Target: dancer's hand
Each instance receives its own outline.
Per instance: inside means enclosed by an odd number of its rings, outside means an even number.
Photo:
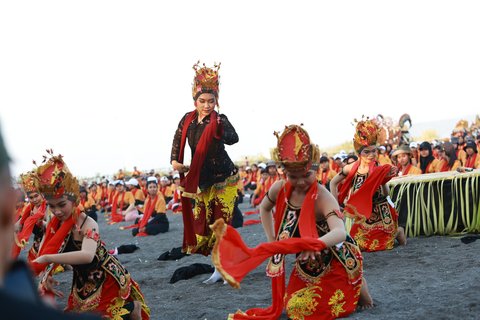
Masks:
[[[307,250],[309,251],[305,251],[301,252],[298,258],[298,259],[300,262],[304,262],[308,260],[316,260],[321,261],[321,252],[317,251],[318,252]]]
[[[50,263],[51,262],[49,258],[49,257],[48,253],[47,255],[43,255],[36,258],[33,262],[41,264],[48,263]]]
[[[179,172],[180,173],[184,173],[189,171],[189,166],[183,165],[183,164],[178,162],[174,160],[173,160],[171,164],[172,164],[173,169]]]

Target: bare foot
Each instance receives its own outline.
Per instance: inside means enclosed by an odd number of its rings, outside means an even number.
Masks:
[[[142,319],[141,312],[142,304],[138,301],[134,301],[134,308],[130,315],[130,318],[133,320],[140,320]]]
[[[367,283],[365,278],[362,278],[362,285],[358,302],[357,307],[358,310],[364,310],[369,309],[374,307],[373,299],[372,298],[369,292]]]
[[[407,243],[407,239],[405,233],[405,231],[403,227],[398,227],[398,229],[396,237],[397,241],[398,241],[399,245],[406,245]]]

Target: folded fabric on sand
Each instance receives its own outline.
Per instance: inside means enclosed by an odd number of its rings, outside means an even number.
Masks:
[[[194,264],[176,269],[169,282],[173,284],[180,280],[184,280],[189,279],[197,275],[207,273],[213,273],[214,269],[213,267],[207,264],[199,263],[194,263]]]
[[[169,251],[167,251],[160,255],[158,259],[157,260],[161,261],[174,260],[178,260],[182,258],[188,254],[183,253],[181,247],[176,247],[178,248],[174,248]]]

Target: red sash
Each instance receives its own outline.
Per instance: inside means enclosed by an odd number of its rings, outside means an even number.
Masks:
[[[369,169],[369,174],[362,186],[352,194],[350,196],[345,206],[345,211],[353,215],[359,214],[363,216],[368,220],[371,216],[373,204],[373,195],[379,187],[387,182],[395,175],[397,168],[387,164],[380,166],[376,166],[376,163],[372,162]],[[360,161],[357,161],[350,171],[341,188],[338,198],[339,203],[342,204],[349,192],[355,175],[359,167]],[[393,172],[392,169],[396,169]]]
[[[222,219],[217,220],[212,228],[217,238],[212,254],[212,259],[217,269],[231,285],[238,288],[243,278],[265,260],[276,254],[292,254],[307,250],[320,251],[326,248],[325,243],[318,239],[315,217],[315,201],[317,197],[318,185],[316,180],[309,189],[302,205],[298,224],[301,238],[290,238],[262,244],[254,248],[249,248],[243,241],[240,235],[233,227],[225,225]],[[272,278],[272,305],[267,308],[255,308],[242,312],[237,312],[232,319],[277,319],[281,314],[284,306],[285,286],[285,273]],[[289,198],[292,191],[291,185],[287,182],[277,196],[276,208],[275,227],[278,233],[287,204],[285,200]]]
[[[29,204],[23,214],[20,224],[23,226],[21,231],[15,235],[15,242],[12,251],[12,256],[15,260],[21,251],[27,243],[33,231],[34,227],[38,221],[43,219],[45,215],[47,202],[43,200],[37,211],[34,215],[30,215],[34,207],[33,204]]]
[[[193,223],[194,222],[192,203],[190,198],[197,193],[201,168],[202,168],[207,153],[213,138],[220,138],[217,131],[219,127],[217,117],[217,112],[213,111],[210,114],[210,122],[206,127],[203,132],[195,149],[188,174],[185,177],[184,173],[180,173],[181,185],[184,188],[181,199],[182,206],[184,229],[183,248],[196,247],[197,243]],[[178,162],[183,163],[184,157],[184,152],[189,125],[197,118],[197,112],[196,110],[189,113],[185,118],[182,131],[182,137]]]
[[[126,191],[122,192],[122,197],[120,203],[120,208],[118,211],[120,212],[117,212],[118,204],[118,198],[119,194],[118,193],[114,196],[111,214],[111,218],[112,222],[122,222],[123,220],[122,209],[124,202],[125,192]]]
[[[58,253],[59,249],[74,225],[75,221],[78,217],[80,213],[80,210],[77,206],[72,213],[69,219],[62,223],[59,219],[54,216],[50,221],[46,228],[42,246],[40,247],[38,255],[39,257],[46,254],[54,254]],[[33,269],[35,274],[38,275],[48,266],[48,263],[41,264],[33,262],[31,265]]]

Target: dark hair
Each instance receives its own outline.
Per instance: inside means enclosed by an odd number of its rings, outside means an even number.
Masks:
[[[455,148],[454,147],[452,143],[447,142],[445,143],[444,144],[444,150],[446,154],[449,158],[449,166],[451,169],[453,165],[457,159],[456,152]]]
[[[468,141],[465,146],[464,149],[466,150],[468,148],[472,148],[474,151],[474,153],[477,153],[477,147],[475,142],[473,141]]]
[[[321,156],[323,157],[320,157],[319,163],[329,162],[329,158],[325,156]]]
[[[210,89],[202,89],[201,91],[196,93],[194,97],[194,101],[196,101],[199,97],[200,95],[205,93],[212,94],[214,95],[216,100],[218,100],[218,92],[214,90]]]

